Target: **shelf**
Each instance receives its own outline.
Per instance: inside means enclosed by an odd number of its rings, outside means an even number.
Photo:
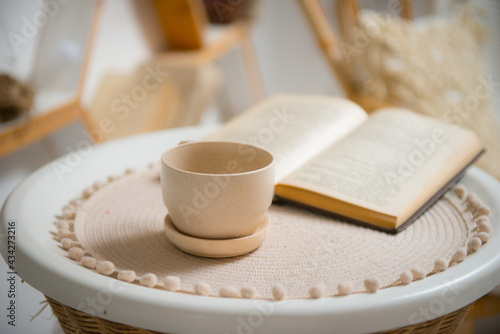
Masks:
[[[29,116],[26,121],[19,120],[13,124],[2,129],[0,133],[0,158],[9,154],[47,136],[56,131],[81,118],[82,112],[77,99],[74,99],[48,112],[39,115]]]
[[[35,100],[32,110],[29,114],[7,123],[0,124],[0,158],[25,147],[80,119],[88,123],[88,119],[80,106],[80,97],[92,43],[97,31],[98,17],[101,11],[102,0],[95,0],[86,2],[71,2],[58,7],[59,14],[51,18],[32,42],[37,46],[26,50],[7,71],[13,76],[29,83],[35,89]],[[11,6],[6,14],[16,17],[22,14],[27,9],[22,6]],[[6,29],[12,28],[7,25]]]
[[[223,56],[234,47],[243,42],[248,37],[251,26],[251,21],[240,21],[231,24],[223,25],[216,25],[212,24],[208,26],[205,36],[206,45],[200,49],[194,50],[168,50],[161,53],[153,59],[155,61],[173,63],[180,65],[196,65],[201,66],[214,61]]]

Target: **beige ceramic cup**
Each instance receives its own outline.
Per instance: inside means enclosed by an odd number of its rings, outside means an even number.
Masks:
[[[167,208],[173,223],[180,232],[194,237],[212,239],[227,239],[243,237],[253,234],[261,224],[266,221],[267,211],[271,204],[274,190],[274,158],[269,152],[255,146],[245,144],[228,142],[194,142],[180,145],[164,153],[161,158],[161,180],[163,201]]]

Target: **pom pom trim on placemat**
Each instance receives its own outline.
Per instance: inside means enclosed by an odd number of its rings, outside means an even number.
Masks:
[[[111,277],[125,282],[137,284],[151,288],[159,288],[168,291],[195,294],[207,296],[230,298],[243,298],[247,299],[262,298],[256,288],[251,286],[237,287],[229,285],[216,290],[207,283],[202,281],[194,284],[191,291],[181,289],[181,277],[170,275],[163,277],[158,277],[153,273],[147,273],[141,276],[137,276],[134,270],[118,270],[113,262],[105,260],[99,261],[82,247],[75,234],[75,218],[79,213],[79,208],[98,191],[106,187],[105,183],[97,182],[83,190],[81,198],[74,200],[63,206],[60,216],[55,224],[58,231],[54,235],[59,240],[61,248],[66,251],[68,258],[97,273]],[[309,295],[301,298],[317,298],[345,296],[355,293],[375,293],[381,289],[402,285],[407,285],[443,271],[465,260],[466,256],[479,250],[482,245],[488,242],[491,225],[488,217],[491,211],[479,198],[475,193],[467,194],[466,188],[461,184],[457,184],[444,196],[460,213],[463,219],[468,225],[468,236],[466,242],[449,259],[439,258],[435,260],[433,270],[429,272],[418,266],[411,268],[402,268],[400,276],[396,278],[392,284],[383,287],[379,277],[359,277],[360,282],[364,282],[365,291],[355,291],[353,282],[339,282],[337,289],[338,293],[333,295],[327,295],[324,284],[320,282],[309,287]],[[268,282],[271,286],[272,297],[267,299],[282,300],[288,298],[286,288],[279,282]],[[123,178],[138,173],[133,170],[127,170],[124,176],[118,176],[108,177],[108,184],[112,184]],[[149,170],[158,171],[158,165],[151,165]]]

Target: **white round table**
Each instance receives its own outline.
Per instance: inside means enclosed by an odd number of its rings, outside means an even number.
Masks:
[[[499,233],[500,183],[478,168],[471,168],[462,181],[470,191],[475,191],[492,210],[491,220],[493,229],[488,243],[461,263],[446,271],[409,285],[385,289],[373,294],[363,294],[314,300],[267,301],[205,297],[159,290],[126,283],[90,271],[69,260],[51,233],[55,231],[54,218],[69,200],[79,197],[83,189],[97,180],[105,180],[107,176],[121,174],[128,168],[144,169],[150,163],[159,161],[161,153],[183,140],[198,140],[213,131],[214,127],[192,127],[145,134],[111,142],[74,152],[42,167],[21,183],[11,194],[3,206],[1,214],[1,233],[6,234],[10,222],[15,222],[16,270],[19,276],[39,291],[61,303],[98,317],[136,327],[168,333],[338,333],[359,333],[389,330],[430,320],[455,311],[475,301],[500,284],[500,237]],[[7,259],[6,239],[2,238],[1,254]]]

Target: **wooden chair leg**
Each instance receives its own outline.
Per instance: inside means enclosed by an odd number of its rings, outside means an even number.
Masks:
[[[401,0],[402,8],[402,17],[406,19],[407,20],[413,20],[414,16],[413,11],[413,0]]]
[[[299,0],[303,10],[311,26],[319,44],[329,63],[341,87],[347,95],[351,89],[349,80],[344,66],[342,53],[339,47],[339,43],[327,19],[323,5],[319,0]]]

